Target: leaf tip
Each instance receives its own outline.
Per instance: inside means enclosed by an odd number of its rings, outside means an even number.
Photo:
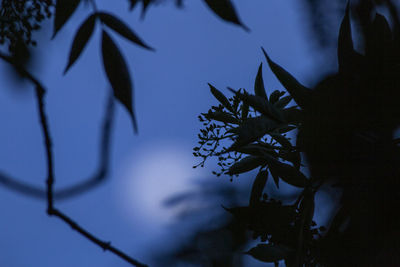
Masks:
[[[138,127],[135,115],[134,115],[133,111],[131,111],[129,112],[131,117],[133,128],[134,134],[137,135],[138,135]]]
[[[57,31],[55,30],[52,35],[50,39],[52,40],[56,37],[57,33]]]
[[[251,29],[249,27],[242,23],[240,23],[240,25],[245,32],[250,33],[251,31]]]
[[[263,53],[269,65],[270,64],[271,64],[272,61],[267,53],[263,47],[261,47]]]
[[[152,52],[156,52],[156,49],[150,46],[146,45],[145,44],[144,48]]]
[[[66,74],[70,68],[71,66],[71,65],[69,62],[68,64],[65,68],[63,72],[63,75],[67,75]]]
[[[234,94],[238,93],[236,92],[238,91],[236,91],[232,88],[230,87],[228,87],[226,88]]]

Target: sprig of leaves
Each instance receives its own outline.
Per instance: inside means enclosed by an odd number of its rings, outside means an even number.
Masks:
[[[243,89],[237,91],[230,89],[234,93],[233,97],[228,98],[220,91],[213,86],[209,84],[210,90],[213,95],[219,102],[219,106],[214,106],[206,113],[200,114],[199,119],[206,128],[200,130],[198,146],[194,148],[194,156],[203,158],[201,162],[193,167],[202,166],[209,157],[217,157],[221,170],[213,173],[219,176],[223,174],[236,175],[250,171],[259,167],[263,170],[269,169],[278,187],[280,179],[296,187],[305,187],[309,180],[300,172],[301,159],[299,150],[291,143],[290,138],[286,134],[302,123],[299,115],[297,120],[289,116],[291,110],[301,110],[286,107],[293,98],[289,95],[284,97],[284,92],[273,91],[268,99],[264,84],[262,74],[262,65],[260,65],[255,80],[254,90],[255,94],[250,94]]]
[[[106,75],[113,90],[115,98],[124,106],[129,113],[132,120],[134,131],[137,132],[137,126],[133,104],[133,86],[130,72],[127,64],[119,48],[108,32],[110,30],[125,38],[135,44],[149,50],[155,50],[148,45],[126,24],[121,20],[115,16],[106,12],[97,11],[97,7],[94,13],[90,14],[79,27],[74,37],[69,54],[68,62],[64,72],[64,74],[70,69],[79,58],[90,40],[97,24],[102,28],[101,41],[101,52],[103,61],[103,65]],[[56,4],[56,9],[54,21],[54,38],[63,26],[69,19],[78,7],[82,0],[58,0]]]

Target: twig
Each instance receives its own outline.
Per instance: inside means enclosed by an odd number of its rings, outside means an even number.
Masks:
[[[36,93],[41,127],[44,139],[46,151],[47,170],[48,172],[46,181],[47,187],[47,201],[48,205],[47,212],[48,215],[58,217],[76,231],[86,238],[102,248],[111,252],[135,266],[143,267],[148,266],[128,256],[124,253],[112,246],[110,242],[104,242],[97,238],[81,227],[74,221],[66,215],[55,208],[54,209],[53,196],[53,187],[55,179],[54,174],[54,167],[52,149],[52,144],[45,110],[44,99],[45,90],[41,83],[20,65],[15,63],[11,57],[0,53],[0,58],[13,65],[21,74],[32,82],[35,86]]]
[[[50,215],[53,215],[59,218],[70,226],[71,228],[79,233],[91,241],[99,246],[105,251],[109,251],[113,253],[135,266],[142,267],[148,266],[134,259],[117,249],[111,245],[111,242],[106,242],[99,239],[84,229],[80,226],[74,221],[64,214],[58,210],[53,208],[50,212]]]

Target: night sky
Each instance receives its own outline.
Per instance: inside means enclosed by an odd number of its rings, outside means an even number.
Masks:
[[[56,202],[56,206],[100,238],[106,240],[135,258],[150,264],[152,249],[174,244],[175,240],[168,236],[166,225],[172,221],[173,215],[161,205],[162,200],[172,194],[190,188],[195,179],[214,182],[217,178],[210,174],[216,163],[208,164],[205,169],[191,169],[198,160],[191,155],[200,125],[197,115],[208,110],[216,101],[209,92],[208,81],[228,95],[227,86],[252,90],[258,65],[264,61],[264,79],[268,93],[282,88],[267,67],[260,46],[264,47],[273,59],[306,84],[311,81],[316,64],[303,20],[305,16],[296,0],[272,0],[234,1],[242,20],[251,29],[249,33],[238,27],[220,20],[200,1],[185,1],[185,9],[177,9],[171,2],[150,8],[144,20],[140,20],[140,8],[128,12],[128,1],[96,1],[100,9],[116,14],[132,27],[157,52],[150,52],[130,43],[116,35],[112,35],[124,54],[132,74],[135,90],[134,99],[139,129],[138,135],[133,134],[131,121],[125,109],[118,102],[113,137],[111,173],[106,182],[96,189],[78,197],[64,201]],[[52,26],[49,20],[42,32],[36,35],[39,45],[35,50],[38,61],[29,71],[37,75],[48,89],[46,100],[51,133],[54,143],[56,182],[56,188],[71,184],[91,174],[97,165],[101,121],[109,88],[102,67],[100,52],[100,30],[96,31],[82,56],[66,75],[62,75],[74,33],[91,10],[83,4],[54,40],[50,41]],[[0,224],[0,265],[10,267],[131,266],[109,252],[105,252],[73,231],[61,220],[47,216],[45,201],[29,198],[0,187],[0,209],[2,213]],[[33,88],[27,83],[14,83],[6,64],[1,62],[0,133],[0,170],[36,185],[45,185],[46,163]],[[218,178],[220,183],[229,183],[229,177]]]

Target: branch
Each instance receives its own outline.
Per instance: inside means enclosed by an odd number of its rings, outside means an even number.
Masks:
[[[50,135],[49,130],[46,114],[45,115],[44,98],[45,90],[38,82],[36,85],[35,90],[37,99],[37,103],[39,112],[40,123],[42,130],[45,145],[47,165],[47,170],[48,172],[46,181],[47,187],[47,201],[48,205],[47,214],[52,215],[51,210],[52,212],[53,206],[53,196],[54,174],[54,169],[52,149],[52,143]]]
[[[106,242],[99,239],[81,227],[74,221],[64,214],[58,210],[53,208],[50,212],[49,216],[50,215],[53,215],[59,218],[70,226],[71,228],[79,233],[94,243],[99,246],[105,251],[109,251],[135,266],[142,267],[146,267],[148,266],[130,257],[116,248],[111,245],[111,242]]]
[[[41,83],[20,65],[14,62],[12,58],[1,53],[0,54],[0,58],[1,58],[15,67],[21,74],[32,82],[35,86],[40,122],[44,140],[46,152],[47,170],[48,172],[46,181],[47,187],[47,214],[50,216],[54,216],[59,218],[80,234],[102,248],[111,252],[135,266],[142,267],[146,267],[146,265],[126,255],[126,254],[112,246],[110,242],[106,242],[102,241],[81,227],[74,221],[66,215],[55,208],[54,209],[53,196],[53,187],[55,180],[52,148],[52,144],[45,110],[44,99],[45,90]]]
[[[111,92],[107,100],[107,107],[103,119],[102,134],[100,142],[100,156],[99,165],[94,174],[83,181],[67,187],[54,191],[53,196],[53,200],[64,200],[84,193],[94,188],[99,185],[104,181],[108,174],[110,157],[111,137],[113,122],[113,118],[115,109],[114,104],[114,100]],[[17,179],[13,178],[6,174],[0,172],[0,184],[9,189],[28,196],[45,200],[47,198],[46,194],[46,190],[40,187],[23,182],[18,181]]]

